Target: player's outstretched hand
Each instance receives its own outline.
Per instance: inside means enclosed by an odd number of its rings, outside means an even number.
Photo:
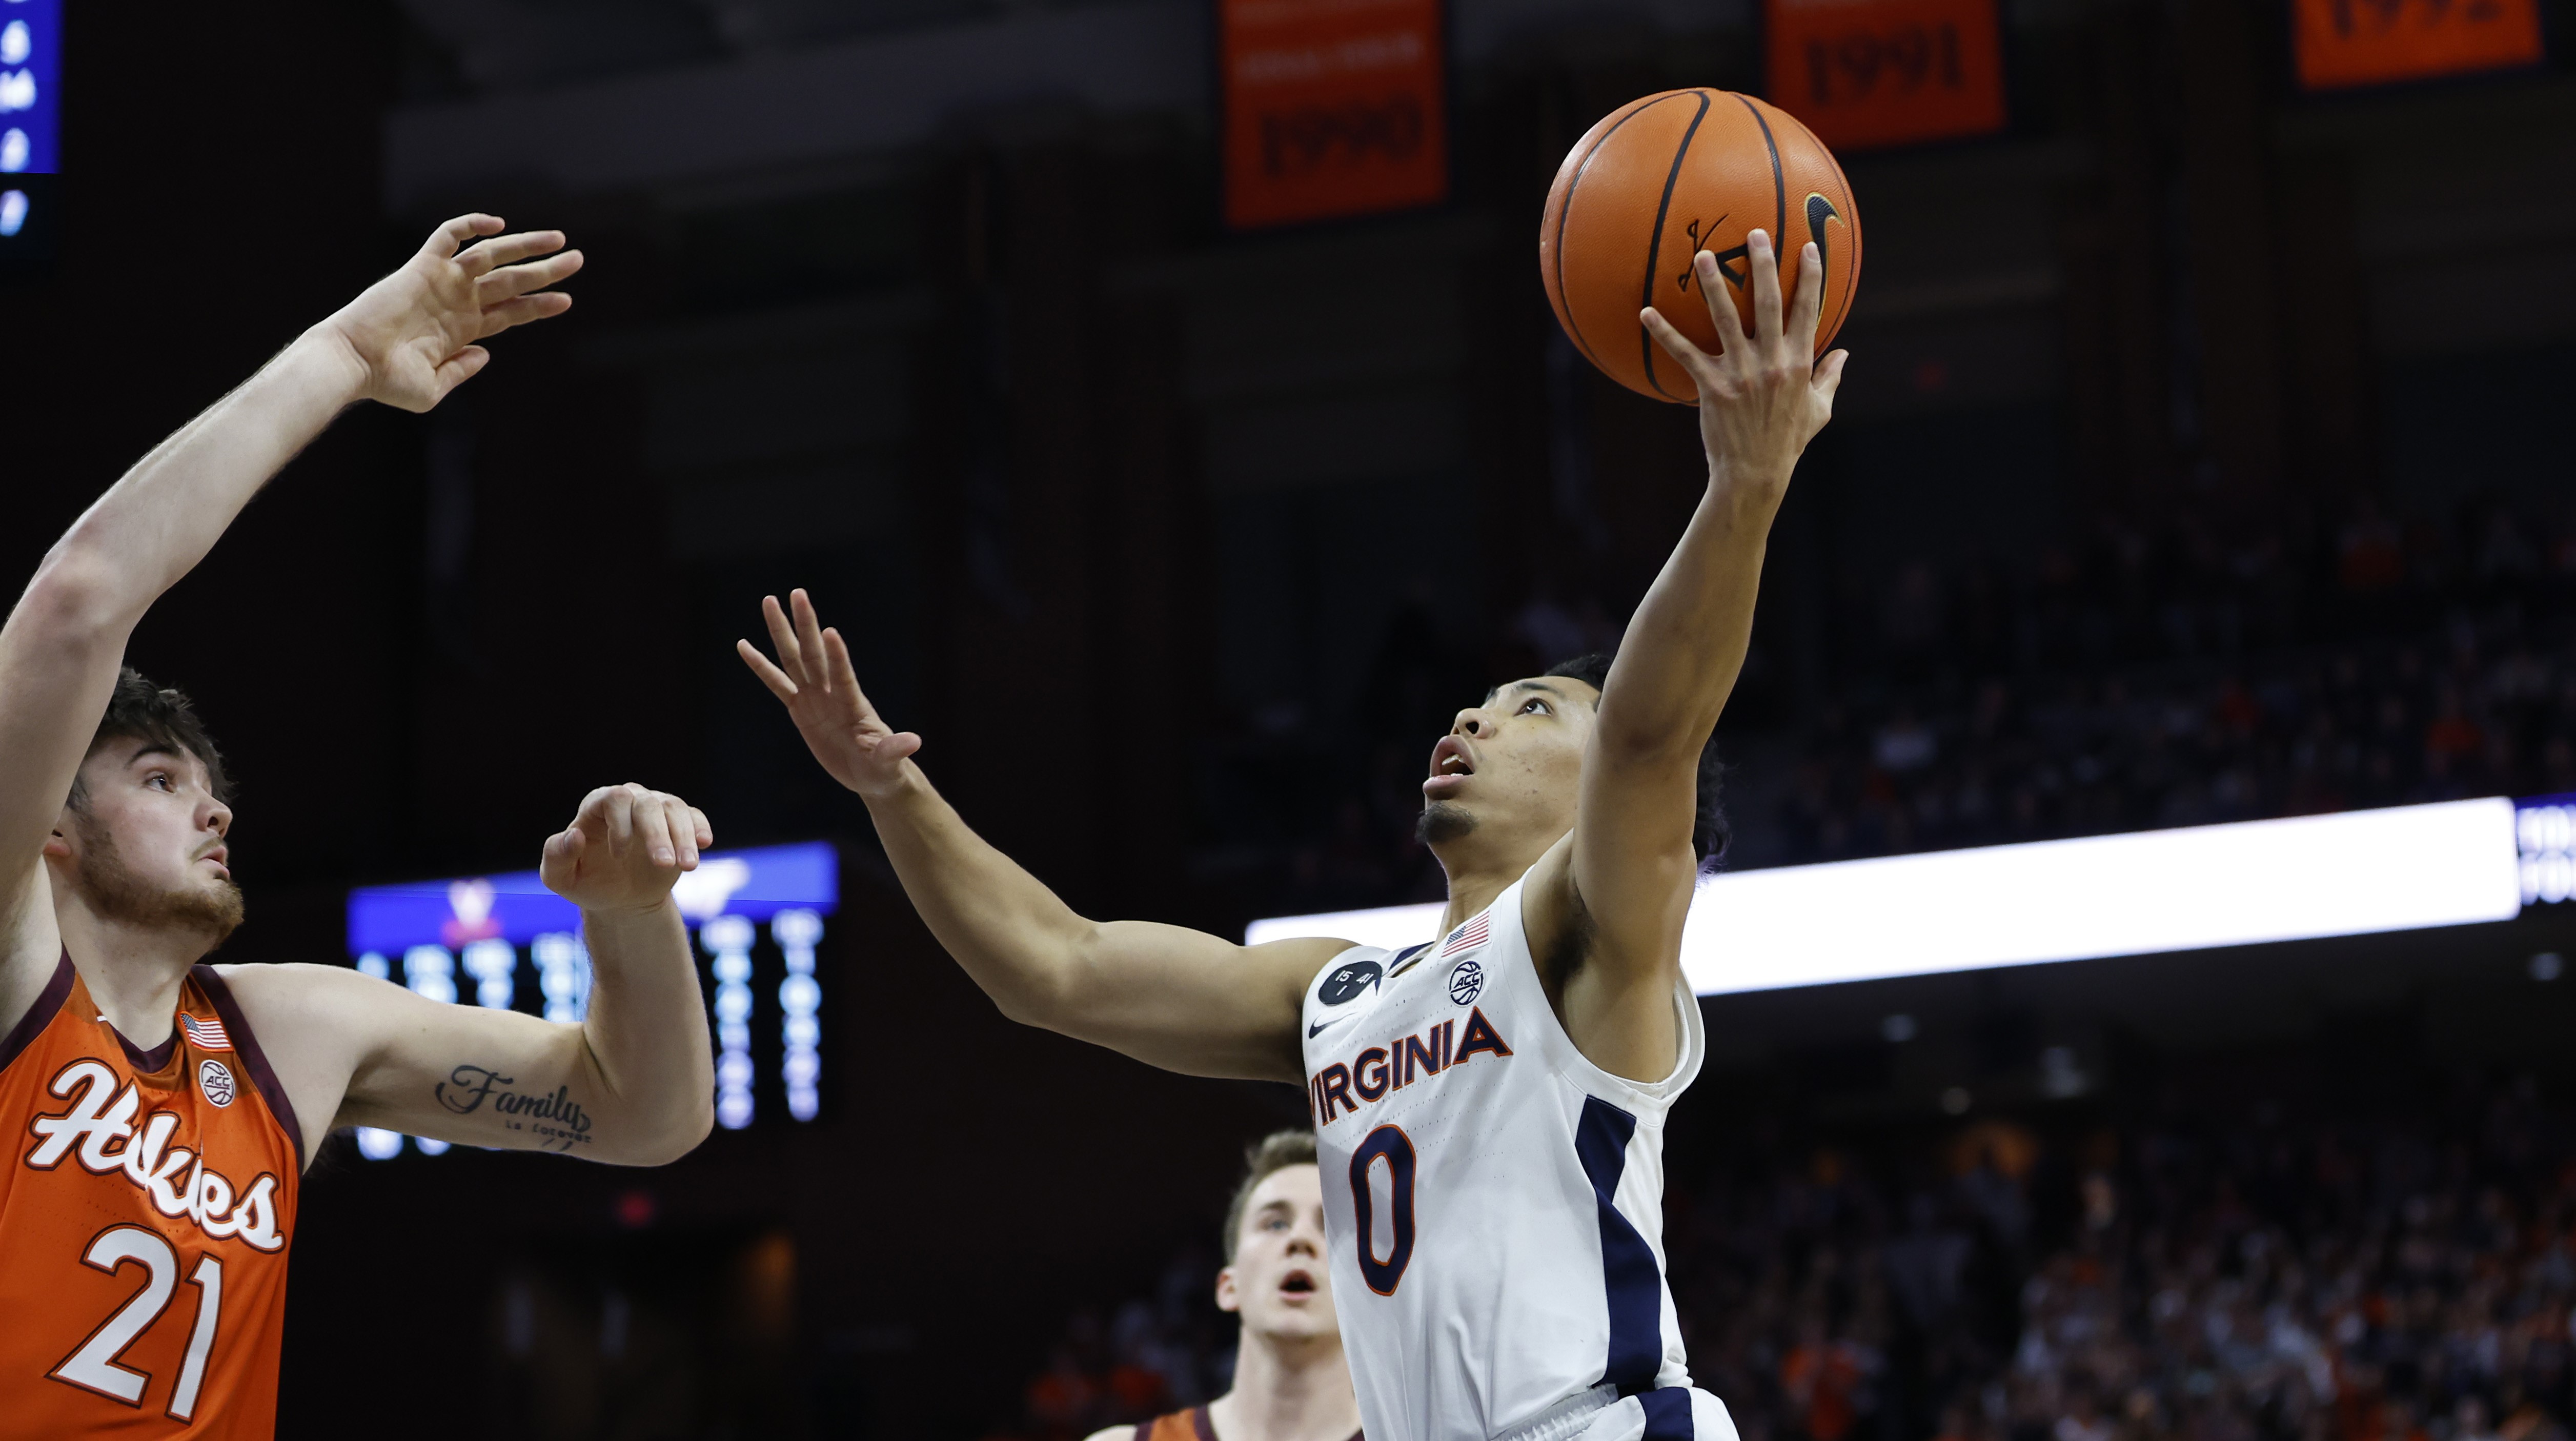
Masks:
[[[1848,357],[1842,349],[1814,359],[1823,285],[1823,262],[1815,244],[1804,246],[1799,260],[1796,296],[1785,317],[1772,236],[1758,229],[1749,233],[1746,262],[1753,291],[1754,333],[1746,336],[1729,287],[1713,255],[1704,250],[1693,257],[1697,278],[1721,343],[1718,355],[1703,352],[1651,306],[1640,317],[1662,348],[1689,372],[1699,393],[1698,411],[1713,484],[1743,487],[1776,500],[1804,448],[1831,418],[1833,400]]]
[[[407,263],[372,286],[324,324],[366,369],[365,396],[400,409],[424,413],[489,362],[489,352],[478,343],[510,327],[564,313],[572,303],[570,295],[544,290],[576,273],[584,262],[579,250],[566,250],[562,232],[541,231],[502,235],[502,219],[478,213],[446,221]]]
[[[539,877],[548,888],[587,911],[641,910],[661,903],[681,873],[696,869],[701,851],[713,843],[712,830],[705,815],[676,796],[631,783],[593,790],[584,798],[571,825],[545,842]]]
[[[902,761],[921,749],[921,738],[916,733],[891,731],[861,691],[845,644],[837,629],[821,629],[808,594],[800,588],[791,592],[792,621],[775,596],[764,597],[763,612],[778,657],[775,664],[747,640],[737,640],[738,654],[786,707],[814,756],[837,781],[863,796],[887,795],[902,783]]]

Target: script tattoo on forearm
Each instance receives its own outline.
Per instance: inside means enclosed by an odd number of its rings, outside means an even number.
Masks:
[[[490,1111],[502,1119],[506,1129],[525,1132],[537,1140],[539,1149],[567,1152],[592,1140],[590,1115],[569,1096],[569,1086],[559,1086],[552,1094],[532,1094],[512,1089],[513,1078],[475,1065],[459,1065],[447,1080],[434,1086],[434,1098],[446,1109],[459,1116],[476,1114],[489,1103]]]

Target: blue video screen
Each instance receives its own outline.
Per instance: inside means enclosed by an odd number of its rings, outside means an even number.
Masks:
[[[821,978],[816,951],[838,903],[838,853],[827,841],[706,853],[695,871],[682,875],[672,894],[698,951],[714,1025],[717,1122],[730,1131],[752,1126],[766,1092],[792,1122],[813,1122],[821,1112]],[[536,871],[359,888],[348,895],[346,945],[354,967],[436,1001],[529,1012],[557,1022],[579,1023],[585,1016],[592,977],[578,909],[544,887]],[[409,1149],[432,1156],[448,1151],[446,1142],[360,1127],[355,1140],[363,1157],[387,1161]]]
[[[0,0],[0,257],[19,257],[50,253],[60,195],[54,179],[60,174],[61,0]]]

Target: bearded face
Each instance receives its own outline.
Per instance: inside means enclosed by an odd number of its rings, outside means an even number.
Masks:
[[[46,850],[71,897],[100,920],[144,930],[166,931],[200,938],[208,951],[221,944],[243,920],[243,899],[231,876],[226,836],[232,816],[228,805],[213,791],[206,767],[190,754],[144,741],[119,739],[100,746],[83,765],[75,791]]]
[[[71,881],[75,893],[99,918],[142,929],[190,932],[206,936],[208,951],[218,948],[244,920],[243,892],[227,877],[205,875],[192,865],[178,879],[150,880],[124,857],[109,827],[85,815],[77,823],[80,833],[80,863]]]

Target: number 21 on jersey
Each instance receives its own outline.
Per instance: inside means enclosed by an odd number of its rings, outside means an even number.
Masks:
[[[49,1373],[51,1378],[133,1406],[139,1405],[153,1377],[117,1363],[123,1352],[168,1309],[180,1280],[181,1262],[172,1244],[159,1233],[139,1226],[117,1225],[98,1234],[80,1257],[81,1263],[114,1276],[127,1263],[141,1263],[146,1274],[135,1295],[96,1326],[85,1340]],[[222,1299],[222,1266],[218,1257],[202,1255],[188,1281],[198,1288],[196,1315],[166,1414],[177,1421],[187,1422],[194,1413],[217,1331]]]

